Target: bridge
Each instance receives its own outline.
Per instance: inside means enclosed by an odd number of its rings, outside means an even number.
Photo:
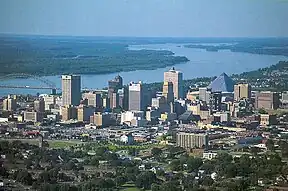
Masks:
[[[4,76],[0,76],[0,81],[5,81],[10,79],[23,78],[28,78],[33,79],[40,82],[39,86],[19,85],[10,85],[0,84],[0,88],[4,88],[19,89],[50,89],[52,92],[52,94],[56,94],[56,90],[61,90],[58,88],[56,88],[56,84],[48,80],[35,75],[33,75],[22,73],[15,73],[13,74],[9,74]],[[44,86],[41,86],[41,84],[44,84]]]

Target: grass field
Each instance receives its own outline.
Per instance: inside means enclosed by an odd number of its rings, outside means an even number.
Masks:
[[[59,140],[47,140],[49,145],[49,148],[66,148],[72,146],[76,146],[78,144],[83,144],[83,142],[79,141],[75,141]],[[8,141],[12,141],[17,140],[31,144],[38,145],[39,143],[40,142],[36,139],[7,139]]]

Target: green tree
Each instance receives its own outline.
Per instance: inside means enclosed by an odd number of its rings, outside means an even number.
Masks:
[[[138,188],[142,188],[148,190],[146,189],[151,189],[151,185],[156,182],[156,176],[153,172],[149,171],[145,172],[143,172],[137,176],[136,181],[135,183]]]
[[[258,112],[260,113],[258,114],[268,114],[268,113],[264,108],[260,108]]]
[[[153,149],[152,147],[151,154],[155,157],[156,156],[160,156],[162,154],[162,150],[160,148],[154,147]]]
[[[20,170],[15,173],[17,173],[16,180],[17,181],[27,185],[32,185],[33,181],[31,174],[26,170]]]
[[[99,162],[98,157],[95,156],[91,159],[90,164],[97,167],[99,166]]]
[[[115,182],[117,186],[117,187],[121,186],[126,183],[127,179],[125,176],[118,176],[115,178]]]
[[[268,150],[273,151],[275,150],[274,145],[274,144],[273,140],[269,139],[268,139],[265,144],[268,149]]]

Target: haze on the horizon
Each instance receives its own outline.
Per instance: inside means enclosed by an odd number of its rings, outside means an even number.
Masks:
[[[117,36],[170,37],[288,37],[288,1],[284,0],[80,0],[0,0],[0,33],[25,34],[52,35],[95,36]]]

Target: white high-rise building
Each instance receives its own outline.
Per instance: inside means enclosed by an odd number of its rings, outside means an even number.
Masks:
[[[132,81],[129,85],[129,110],[138,111],[143,111],[145,109],[145,105],[144,94],[142,84],[141,82],[137,83],[133,83]]]
[[[62,100],[63,106],[68,105],[74,105],[76,106],[80,104],[81,96],[81,77],[77,75],[62,75]]]

